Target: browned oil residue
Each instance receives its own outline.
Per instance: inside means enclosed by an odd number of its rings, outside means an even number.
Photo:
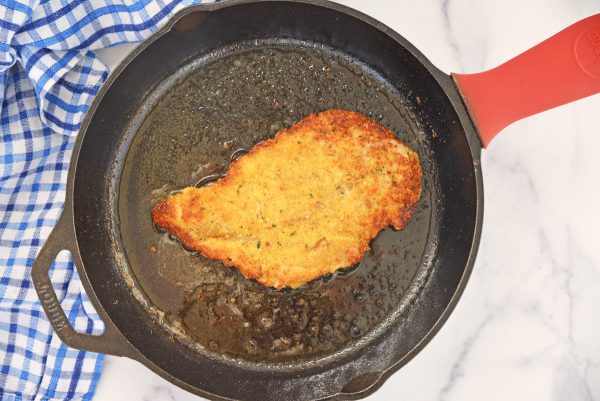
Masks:
[[[409,112],[403,107],[401,96],[367,68],[340,54],[301,44],[294,46],[284,45],[241,46],[200,65],[200,70],[173,86],[149,113],[127,157],[121,184],[119,211],[123,244],[133,272],[144,293],[155,306],[164,311],[172,325],[182,325],[189,336],[209,350],[252,361],[289,362],[325,356],[351,345],[381,322],[383,318],[397,307],[419,268],[427,239],[430,216],[429,178],[425,175],[422,199],[408,227],[403,231],[384,230],[372,243],[372,248],[359,265],[322,278],[294,291],[277,291],[245,278],[236,270],[194,253],[186,252],[165,234],[154,230],[150,214],[152,207],[171,192],[193,184],[206,185],[225,172],[230,162],[258,143],[314,112],[334,108],[355,110],[377,120],[394,132],[413,149],[420,150],[417,128]]]

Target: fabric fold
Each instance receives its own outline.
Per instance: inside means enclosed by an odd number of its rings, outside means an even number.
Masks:
[[[184,7],[202,1],[182,0],[0,0],[0,315],[0,399],[11,401],[91,400],[101,371],[103,355],[72,349],[63,344],[53,330],[41,306],[31,280],[31,267],[39,251],[59,217],[64,204],[68,167],[77,133],[94,97],[109,74],[109,69],[98,59],[93,50],[125,43],[141,41],[166,24],[172,15]],[[70,256],[64,252],[59,254],[51,270],[51,279],[62,306],[76,331],[89,334],[99,334],[105,328],[85,293]]]

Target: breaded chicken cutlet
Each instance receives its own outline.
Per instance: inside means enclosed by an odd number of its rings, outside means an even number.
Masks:
[[[417,154],[396,138],[393,133],[361,114],[342,110],[330,110],[310,115],[290,128],[278,132],[275,137],[258,144],[246,154],[232,163],[227,174],[211,186],[186,188],[162,201],[153,209],[152,216],[156,225],[177,236],[184,246],[239,270],[245,277],[255,279],[264,285],[280,289],[284,287],[297,288],[323,275],[358,263],[369,248],[370,240],[386,227],[405,228],[420,197],[422,172]]]

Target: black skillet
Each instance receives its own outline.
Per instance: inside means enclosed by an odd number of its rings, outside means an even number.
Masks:
[[[211,399],[292,400],[360,398],[370,394],[420,350],[442,326],[461,295],[473,265],[480,237],[483,207],[480,151],[500,129],[517,119],[600,91],[600,15],[584,20],[497,69],[481,74],[448,76],[436,68],[406,40],[382,24],[352,9],[324,1],[233,1],[189,8],[177,14],[167,26],[136,49],[114,72],[93,103],[78,138],[70,168],[64,212],[33,265],[32,277],[43,306],[60,339],[72,347],[133,358],[182,388]],[[330,108],[346,108],[364,113],[391,129],[420,155],[424,172],[422,200],[406,231],[382,231],[360,265],[290,292],[277,292],[241,277],[236,271],[181,249],[176,242],[153,230],[149,211],[156,201],[170,192],[225,172],[231,158],[308,114]],[[100,337],[75,333],[53,293],[48,271],[58,251],[70,250],[86,291],[107,327]]]

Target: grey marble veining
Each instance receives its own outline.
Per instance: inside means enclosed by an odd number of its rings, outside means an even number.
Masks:
[[[483,154],[485,193],[485,214],[482,241],[473,275],[457,308],[441,331],[424,350],[385,384],[370,400],[452,401],[475,400],[522,401],[541,400],[572,401],[600,400],[600,206],[600,99],[598,95],[516,123],[503,131]],[[444,71],[475,72],[496,66],[576,21],[600,11],[600,2],[593,0],[429,0],[425,1],[389,0],[347,0],[342,2],[379,19],[413,42],[428,58]],[[136,362],[122,358],[108,357],[94,401],[182,401],[199,399],[166,382]],[[127,50],[111,49],[100,54],[113,65]]]

